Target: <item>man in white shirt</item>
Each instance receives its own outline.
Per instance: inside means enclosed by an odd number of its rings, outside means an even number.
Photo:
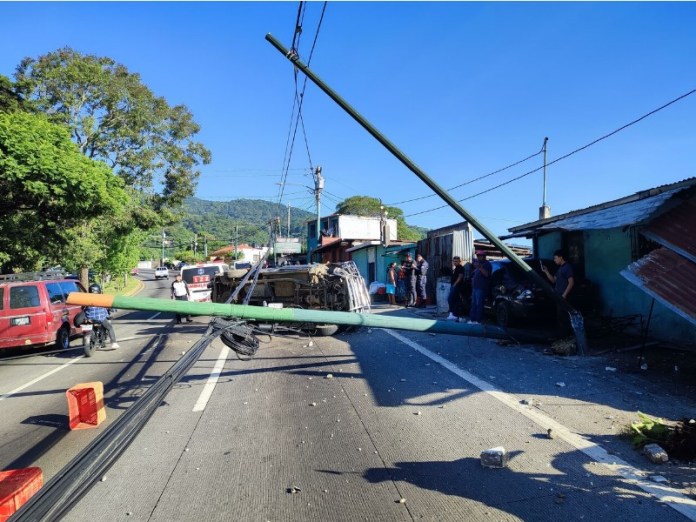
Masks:
[[[175,281],[171,284],[171,299],[186,301],[190,300],[191,295],[190,291],[186,282],[182,280],[181,274],[180,273],[176,275]],[[180,324],[182,321],[181,315],[177,313],[176,316],[176,323]],[[186,322],[192,322],[192,318],[189,314],[186,318]]]

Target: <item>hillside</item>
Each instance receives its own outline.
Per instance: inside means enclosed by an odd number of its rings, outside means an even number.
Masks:
[[[177,237],[177,232],[189,235],[195,233],[200,234],[205,233],[211,236],[209,246],[213,248],[229,244],[234,241],[236,233],[238,243],[267,243],[269,238],[269,221],[276,216],[280,216],[283,236],[287,234],[287,220],[288,210],[286,205],[279,209],[277,204],[263,200],[253,199],[239,199],[226,202],[211,201],[194,198],[188,198],[184,205],[181,225],[172,231],[172,236]],[[304,210],[290,207],[290,235],[294,237],[304,237],[306,233],[305,222],[315,216]]]

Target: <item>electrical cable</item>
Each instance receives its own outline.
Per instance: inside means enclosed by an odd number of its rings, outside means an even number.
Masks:
[[[563,160],[604,140],[660,111],[689,96],[696,93],[696,88],[686,93],[645,114],[634,120],[570,152],[546,164],[547,167]],[[530,175],[543,169],[544,165],[506,181],[495,186],[462,199],[456,200],[459,202],[465,201],[481,195],[487,193]],[[444,208],[449,207],[449,205],[443,205],[438,207],[423,211],[406,215],[403,217],[410,217],[420,215]]]
[[[537,156],[544,151],[543,145],[541,150],[533,154],[506,166],[484,175],[474,178],[456,186],[446,189],[448,192],[494,175],[527,161]],[[423,196],[403,201],[386,204],[389,206],[395,206],[437,196],[435,194],[431,194],[429,195]]]

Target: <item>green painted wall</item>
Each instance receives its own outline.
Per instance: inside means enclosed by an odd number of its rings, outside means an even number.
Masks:
[[[630,230],[614,229],[604,230],[584,230],[584,259],[586,279],[596,285],[600,307],[599,313],[605,316],[616,317],[637,314],[641,314],[646,322],[649,312],[652,298],[625,278],[619,273],[634,261],[631,257],[631,241]],[[696,338],[696,326],[695,326],[656,301],[654,307],[648,335],[658,339],[680,343],[693,343]],[[553,253],[562,243],[561,232],[553,232],[538,238],[538,256],[552,259]]]

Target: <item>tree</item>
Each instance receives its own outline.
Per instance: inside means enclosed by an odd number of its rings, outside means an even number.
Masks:
[[[337,214],[379,217],[382,211],[382,203],[379,199],[367,196],[353,196],[336,205],[336,210]],[[424,234],[417,229],[409,226],[406,222],[402,211],[399,207],[384,206],[383,209],[388,212],[388,217],[397,220],[397,239],[407,241],[415,241],[420,240]]]
[[[14,85],[10,79],[4,75],[0,75],[0,112],[12,112],[24,109],[24,104],[21,96],[17,93]]]
[[[155,96],[153,92],[141,82],[139,75],[131,72],[110,58],[85,55],[67,47],[42,56],[37,59],[25,58],[17,68],[15,75],[17,92],[39,110],[47,114],[51,121],[67,126],[75,143],[88,158],[104,161],[131,187],[148,196],[146,203],[156,210],[179,207],[186,197],[193,195],[199,171],[195,167],[211,162],[210,151],[193,139],[200,129],[189,110],[183,105],[170,107],[164,98]]]
[[[109,215],[109,219],[102,219],[106,224],[120,221],[129,200],[122,183],[104,163],[87,159],[71,140],[67,129],[50,123],[44,115],[20,112],[0,113],[0,191],[4,201],[0,209],[0,264],[5,271],[12,269],[36,269],[43,263],[53,264],[72,249],[78,248],[73,235],[90,227],[90,220]]]

